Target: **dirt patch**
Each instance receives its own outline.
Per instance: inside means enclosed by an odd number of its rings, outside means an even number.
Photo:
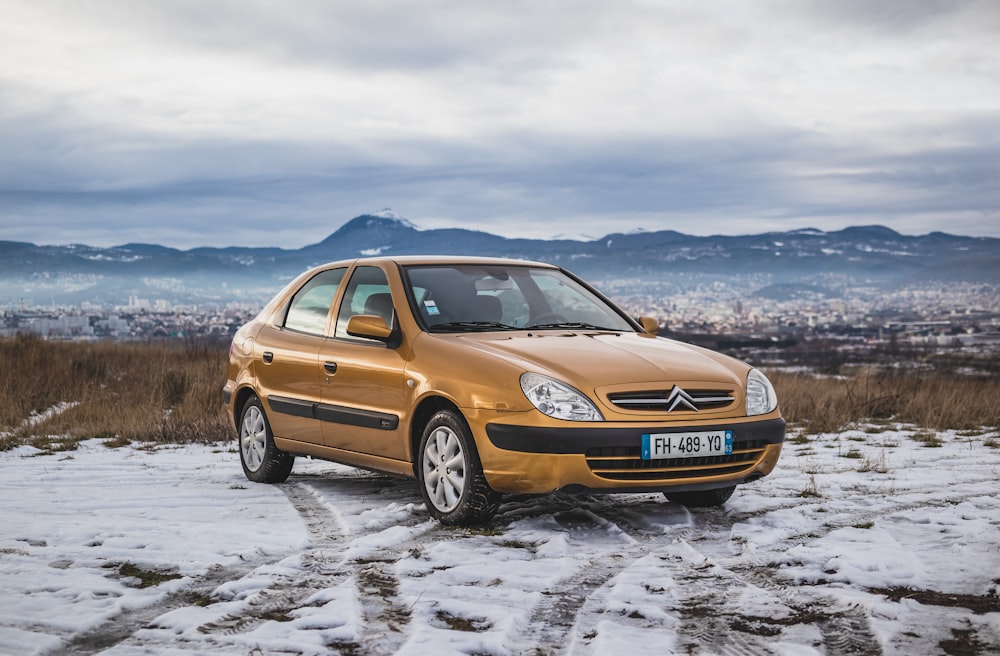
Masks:
[[[988,646],[982,643],[978,640],[974,631],[970,630],[954,629],[953,627],[951,639],[939,641],[938,645],[944,654],[948,656],[978,656],[989,653]]]
[[[493,624],[482,618],[476,618],[460,617],[444,611],[438,611],[436,614],[436,620],[443,626],[451,630],[467,632],[482,632],[490,630]]]
[[[904,599],[912,599],[924,605],[928,605],[957,608],[965,608],[977,614],[995,613],[1000,612],[1000,597],[993,595],[978,596],[966,594],[944,593],[931,590],[920,590],[904,587],[876,589],[868,589],[873,593],[883,595],[896,603]]]

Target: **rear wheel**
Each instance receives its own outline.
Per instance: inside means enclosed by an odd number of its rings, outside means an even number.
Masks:
[[[482,470],[471,434],[462,417],[449,410],[442,410],[435,414],[426,426],[419,447],[417,469],[421,492],[430,514],[443,523],[449,525],[472,525],[486,523],[493,517],[499,507],[500,495],[489,487]]]
[[[732,496],[735,490],[735,486],[723,488],[711,490],[687,492],[663,492],[668,500],[691,508],[712,507],[718,507],[724,505],[727,500]]]
[[[252,481],[262,483],[280,483],[285,481],[291,472],[295,457],[280,450],[275,445],[269,423],[260,400],[257,396],[253,394],[244,404],[239,425],[239,448],[242,467],[247,478]]]

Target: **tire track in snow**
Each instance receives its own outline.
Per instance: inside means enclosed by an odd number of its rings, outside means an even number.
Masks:
[[[274,584],[249,596],[245,610],[227,615],[199,627],[199,632],[230,634],[245,632],[270,619],[280,618],[289,611],[307,604],[302,602],[303,598],[334,583],[345,575],[341,569],[328,569],[328,562],[341,560],[342,552],[339,548],[343,532],[340,520],[307,485],[294,483],[280,486],[305,523],[313,546],[301,554],[304,575],[278,575]],[[241,579],[264,567],[273,566],[281,559],[262,559],[235,566],[214,566],[180,590],[167,594],[165,598],[152,605],[123,611],[97,626],[68,638],[48,653],[70,656],[89,656],[111,648],[129,640],[138,630],[156,627],[156,618],[172,611],[198,604],[212,598],[221,586]],[[142,643],[147,644],[156,638],[145,637]]]
[[[521,647],[516,654],[578,653],[594,634],[594,627],[606,618],[607,595],[616,578],[650,553],[667,560],[670,547],[658,547],[664,537],[693,544],[705,557],[732,548],[731,526],[776,511],[822,506],[826,500],[792,500],[759,512],[695,511],[696,527],[670,528],[679,514],[688,512],[671,503],[653,502],[640,509],[631,501],[619,506],[572,496],[572,502],[552,497],[534,509],[522,507],[502,512],[498,520],[550,516],[591,549],[617,529],[632,541],[613,540],[568,578],[542,592],[542,598],[531,613],[526,630],[514,640]],[[711,575],[690,576],[692,563],[680,563],[668,569],[686,592],[680,604],[664,605],[663,610],[680,618],[679,639],[691,648],[708,652],[767,656],[777,653],[769,645],[773,636],[790,627],[810,627],[820,635],[828,654],[864,656],[882,653],[863,607],[838,604],[810,590],[803,590],[776,580],[767,564],[732,571],[717,562]],[[374,628],[361,643],[375,653],[392,653],[384,648],[390,644],[404,645],[406,636],[396,635],[395,641],[384,638],[400,631],[400,619],[409,615],[394,593],[399,583],[392,566],[406,549],[463,537],[433,530],[363,560],[367,570],[359,578],[367,625]],[[755,616],[738,603],[744,590],[755,587],[783,602],[789,608],[788,617],[777,622]],[[865,510],[828,513],[823,524],[791,539],[809,539],[883,515]],[[932,502],[943,506],[981,495],[945,493]],[[925,497],[919,501],[895,503],[894,513],[927,506]],[[615,617],[615,621],[640,627],[651,624],[641,617]],[[771,545],[770,550],[783,551],[791,546]],[[717,618],[706,611],[724,608]],[[367,592],[360,580],[367,577]]]
[[[526,646],[516,653],[535,654],[569,653],[578,641],[585,645],[595,635],[594,628],[603,618],[603,609],[600,604],[600,592],[618,575],[647,553],[651,539],[662,535],[662,531],[623,531],[617,513],[628,513],[637,518],[643,518],[643,514],[618,506],[613,514],[601,508],[601,502],[585,497],[573,497],[566,499],[551,497],[555,504],[546,504],[541,515],[548,515],[574,539],[584,542],[592,549],[599,545],[601,552],[589,559],[573,575],[542,592],[542,599],[533,610],[527,626],[519,642]]]
[[[615,511],[613,517],[623,531],[635,538],[654,534],[669,541],[650,551],[647,558],[659,563],[665,572],[665,579],[675,583],[671,595],[661,595],[658,604],[664,613],[680,620],[676,632],[679,647],[689,653],[709,653],[727,656],[774,656],[779,653],[769,646],[769,637],[739,630],[739,625],[734,626],[733,618],[740,616],[742,608],[740,598],[747,587],[746,582],[734,576],[704,552],[723,552],[732,547],[728,532],[735,518],[722,509],[708,509],[694,513],[666,503],[664,510],[675,507],[689,517],[689,521],[669,532],[660,531],[645,518],[634,513]],[[657,596],[650,595],[650,602],[656,602]]]
[[[356,574],[359,593],[362,597],[363,630],[359,641],[362,648],[359,653],[372,654],[394,654],[403,644],[407,636],[407,630],[411,617],[410,609],[401,603],[398,592],[399,582],[391,567],[397,561],[362,561],[357,564],[358,569]]]
[[[813,625],[820,635],[827,654],[834,656],[874,656],[882,653],[866,612],[858,606],[844,606],[811,592],[806,593],[773,580],[768,566],[752,566],[743,571],[731,571],[710,554],[732,550],[731,525],[760,513],[726,513],[720,510],[699,511],[691,516],[697,524],[670,528],[669,523],[651,521],[646,513],[637,509],[592,504],[587,512],[596,513],[591,525],[594,536],[606,530],[606,523],[615,526],[631,538],[631,545],[618,542],[587,562],[577,573],[544,592],[542,601],[535,607],[521,643],[531,645],[517,653],[564,654],[581,653],[595,636],[598,623],[607,619],[608,594],[616,579],[644,558],[660,559],[666,575],[677,583],[675,596],[650,594],[650,601],[663,596],[659,604],[663,612],[678,619],[678,646],[693,653],[712,653],[728,655],[771,656],[780,653],[769,645],[785,628]],[[747,589],[757,589],[788,607],[787,616],[779,619],[756,617],[743,606],[742,598]],[[616,622],[646,629],[657,624],[638,613],[613,617]],[[670,504],[664,504],[662,513],[670,513]],[[664,538],[671,540],[669,545],[660,546]],[[847,526],[858,520],[843,520]]]
[[[800,621],[813,623],[821,634],[826,653],[835,656],[879,656],[884,653],[873,629],[870,614],[860,604],[846,605],[837,603],[819,590],[803,587],[779,578],[777,558],[805,541],[817,540],[841,529],[866,525],[917,509],[953,506],[974,498],[992,497],[992,493],[980,492],[957,493],[953,490],[941,490],[939,486],[909,489],[898,494],[904,498],[887,500],[886,505],[877,510],[843,508],[826,511],[822,522],[804,531],[784,537],[781,543],[767,546],[769,562],[739,568],[740,575],[750,583],[774,595],[795,611]],[[972,485],[991,481],[983,480],[963,483]],[[821,500],[809,505],[817,507],[825,505]],[[762,624],[769,625],[767,619],[755,618]],[[913,495],[926,495],[914,500],[907,500]],[[744,519],[750,519],[755,515],[744,513]],[[940,494],[927,496],[935,491]],[[771,621],[770,625],[781,624]]]
[[[678,505],[657,501],[639,505],[631,501],[624,505],[610,504],[576,497],[576,507],[550,513],[554,519],[590,546],[615,532],[627,538],[609,541],[602,552],[590,559],[573,575],[545,591],[542,600],[533,611],[523,641],[531,646],[517,653],[534,654],[572,654],[586,651],[587,646],[597,635],[597,625],[608,618],[608,594],[616,579],[643,559],[651,557],[667,558],[662,554],[670,548],[661,546],[664,539],[675,541],[677,532],[690,531],[690,515]],[[776,653],[754,637],[719,640],[732,632],[728,626],[710,626],[703,622],[684,621],[679,634],[693,653],[710,653],[770,656]],[[612,616],[615,622],[639,629],[657,627],[662,623],[644,617],[640,611]],[[717,592],[702,584],[689,597],[701,599]],[[684,619],[685,611],[662,602],[664,612]],[[646,585],[651,597],[662,596],[665,591],[656,591],[654,585]],[[672,573],[675,579],[686,579],[687,569]]]
[[[268,620],[287,620],[289,612],[312,604],[311,597],[344,581],[350,573],[342,566],[346,533],[340,517],[308,483],[294,482],[279,485],[305,524],[310,538],[310,545],[297,556],[301,563],[299,567],[289,567],[275,573],[267,586],[247,596],[243,607],[233,611],[218,619],[198,627],[199,632],[207,634],[219,633],[226,634],[247,633]]]
[[[563,653],[579,633],[585,643],[599,620],[593,611],[589,612],[584,608],[588,603],[592,604],[599,590],[633,562],[633,557],[638,556],[639,547],[633,547],[613,556],[601,556],[587,561],[578,572],[558,585],[543,592],[543,598],[533,611],[522,641],[529,645],[522,653],[543,654]]]
[[[309,480],[303,476],[303,480],[281,486],[295,509],[303,519],[310,536],[310,546],[298,556],[302,565],[278,573],[267,587],[247,597],[245,607],[198,629],[205,633],[245,633],[272,619],[289,619],[292,611],[312,605],[320,593],[346,583],[355,585],[361,620],[356,637],[331,644],[330,648],[344,653],[393,654],[403,645],[408,635],[410,609],[399,596],[400,583],[393,566],[403,556],[427,543],[461,538],[445,535],[439,524],[430,522],[427,517],[415,516],[389,524],[388,531],[401,531],[402,537],[389,539],[390,546],[383,546],[380,534],[388,528],[377,523],[360,531],[352,531],[345,523],[339,512]],[[376,487],[385,484],[380,480],[375,482]]]
[[[680,634],[693,636],[697,645],[709,639],[712,650],[725,654],[773,654],[767,643],[787,629],[814,626],[821,636],[825,653],[831,656],[879,656],[883,653],[867,612],[859,606],[840,603],[818,590],[806,589],[778,580],[774,566],[769,563],[739,563],[734,567],[726,567],[726,562],[741,559],[741,554],[726,555],[732,548],[731,527],[753,513],[728,513],[722,509],[696,510],[697,525],[681,531],[674,543],[660,550],[659,557],[674,561],[678,580],[685,580],[684,612],[689,619],[681,628]],[[838,529],[838,523],[826,523],[801,535],[784,539],[780,545],[771,545],[771,549],[781,553],[805,538],[814,539]],[[763,596],[769,608],[775,604],[784,613],[771,611],[767,616],[755,615],[742,598],[749,593]],[[846,526],[862,521],[853,516],[842,520]],[[707,622],[710,628],[706,631],[702,626]]]
[[[552,512],[554,519],[592,547],[595,541],[608,538],[615,532],[626,535],[628,540],[609,540],[602,551],[589,560],[573,575],[545,591],[542,600],[533,611],[523,641],[527,646],[516,653],[533,654],[565,654],[586,653],[588,645],[598,636],[598,624],[611,618],[617,623],[637,629],[662,628],[662,622],[656,618],[646,618],[641,611],[609,613],[609,594],[617,577],[622,576],[639,561],[650,558],[666,559],[667,547],[661,546],[664,539],[677,540],[676,533],[690,530],[688,521],[677,522],[686,513],[677,506],[660,502],[645,504],[643,508],[591,503],[582,498],[578,509]],[[708,602],[710,608],[718,607],[711,600],[723,595],[714,587],[687,576],[689,568],[678,566],[672,574],[675,580],[682,580],[687,589],[695,588],[684,597],[698,600],[680,608],[666,600],[673,597],[647,583],[650,598],[664,597],[660,604],[664,613],[677,617],[681,621],[678,636],[691,653],[737,654],[751,656],[771,656],[776,653],[755,636],[732,636],[733,632],[725,622],[725,613],[719,613],[717,622],[711,621],[713,614],[700,612],[700,604]]]
[[[218,587],[228,582],[237,580],[250,573],[265,563],[247,563],[243,565],[229,567],[217,566],[210,568],[206,574],[196,578],[181,590],[168,594],[166,598],[155,604],[145,607],[126,610],[91,629],[75,635],[68,639],[61,645],[47,652],[63,656],[89,656],[111,648],[126,641],[137,631],[150,625],[158,617],[168,612],[193,605],[201,599],[209,598]]]
[[[703,529],[680,535],[675,542],[656,553],[670,568],[682,591],[679,609],[683,622],[678,633],[684,648],[723,654],[776,654],[768,644],[786,631],[814,627],[823,641],[824,652],[830,656],[877,656],[883,654],[868,615],[860,606],[839,603],[819,591],[808,590],[775,581],[772,567],[750,564],[737,568],[726,567],[725,560],[709,554],[730,541],[728,536]]]

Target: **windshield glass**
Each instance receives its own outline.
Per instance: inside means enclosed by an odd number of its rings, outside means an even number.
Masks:
[[[635,328],[616,310],[587,288],[559,270],[524,266],[440,265],[407,266],[405,272],[417,313],[427,328],[434,332],[457,332],[531,329],[535,330],[586,329],[635,332]]]

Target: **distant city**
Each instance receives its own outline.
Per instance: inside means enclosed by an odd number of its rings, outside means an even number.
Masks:
[[[754,276],[739,276],[707,280],[689,280],[682,290],[677,282],[652,282],[634,279],[594,280],[596,286],[633,316],[653,316],[660,322],[662,334],[699,341],[784,346],[804,341],[821,340],[873,344],[893,342],[918,345],[979,347],[989,350],[1000,346],[1000,288],[988,283],[942,282],[913,284],[895,289],[851,284],[846,277],[839,283],[828,279],[823,287],[760,287],[762,282]],[[263,307],[263,302],[235,302],[191,305],[132,296],[122,305],[37,306],[22,304],[0,310],[0,337],[28,333],[55,340],[137,340],[186,339],[224,343]]]
[[[664,290],[649,290],[637,293],[626,280],[605,284],[604,291],[635,316],[645,315],[657,317],[666,332],[683,336],[726,336],[760,343],[811,340],[827,340],[875,344],[890,342],[942,346],[1000,346],[1000,286],[983,283],[949,282],[926,282],[890,289],[879,286],[852,283],[845,277],[839,286],[828,280],[823,289],[803,286],[771,287],[760,290],[750,280],[738,281],[717,280],[688,287],[682,294],[667,295]]]
[[[0,337],[9,337],[24,333],[35,334],[46,339],[87,341],[96,340],[134,340],[143,341],[165,339],[207,339],[220,342],[231,338],[238,328],[260,310],[261,305],[232,302],[220,307],[205,305],[191,306],[171,303],[161,299],[154,302],[132,296],[126,305],[107,307],[86,303],[79,307],[42,307],[23,305],[0,312]]]

